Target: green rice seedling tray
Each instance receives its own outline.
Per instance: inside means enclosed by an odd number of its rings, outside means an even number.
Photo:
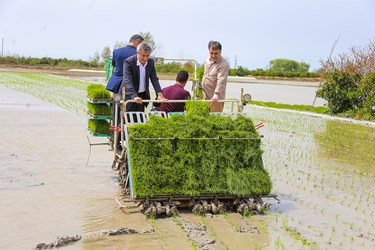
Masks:
[[[107,90],[106,90],[104,85],[100,84],[90,84],[87,88],[87,95],[89,102],[100,103],[105,103],[110,102],[111,98],[110,92]]]
[[[187,114],[176,114],[166,118],[151,115],[147,123],[128,125],[128,153],[131,169],[131,180],[134,197],[141,198],[151,198],[163,195],[184,196],[196,196],[204,194],[220,194],[235,195],[240,197],[262,195],[268,195],[272,187],[270,176],[263,166],[260,136],[256,131],[252,120],[242,115],[238,115],[234,118],[222,115],[210,115],[208,107],[209,103],[199,102],[186,103],[187,109]]]
[[[106,104],[111,103],[114,101],[111,99],[93,99],[91,96],[87,95],[88,102],[96,104]]]
[[[93,136],[98,137],[110,137],[113,135],[111,134],[106,134],[96,133],[92,131],[88,128],[87,130],[89,133],[90,134]]]
[[[93,103],[89,102],[87,103],[88,111],[89,113],[96,116],[111,116],[112,114],[112,110],[110,106],[106,103]]]
[[[112,134],[112,132],[110,129],[110,124],[108,121],[104,120],[93,119],[89,119],[88,122],[88,128],[92,133],[93,134]]]
[[[87,112],[88,117],[89,115],[89,119],[104,120],[111,120],[114,118],[110,115],[97,115],[93,114],[88,111]]]

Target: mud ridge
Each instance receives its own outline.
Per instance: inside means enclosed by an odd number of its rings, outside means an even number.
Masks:
[[[182,228],[188,237],[188,238],[197,243],[197,244],[200,249],[207,250],[214,249],[214,247],[215,243],[219,243],[213,238],[211,236],[207,231],[207,230],[206,226],[199,223],[191,222],[187,220],[184,219],[180,221],[181,225]]]
[[[69,236],[57,237],[56,241],[52,243],[38,243],[36,247],[35,248],[36,250],[43,249],[48,249],[56,247],[60,247],[71,243],[74,242],[79,241],[82,237],[81,235],[78,235],[74,236]]]
[[[67,236],[57,237],[56,241],[55,241],[51,243],[38,243],[36,247],[35,246],[35,250],[48,249],[54,248],[57,247],[61,247],[69,244],[74,243],[82,239],[93,238],[97,238],[115,235],[137,234],[150,234],[154,232],[154,230],[152,227],[146,230],[143,230],[139,232],[133,229],[122,227],[124,228],[112,229],[107,229],[99,231],[82,234],[83,235]]]

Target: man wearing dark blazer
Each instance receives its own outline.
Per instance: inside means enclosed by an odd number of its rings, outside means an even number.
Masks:
[[[149,89],[150,81],[155,91],[158,100],[166,100],[162,93],[161,88],[156,72],[155,68],[154,61],[150,56],[152,50],[150,46],[147,42],[143,42],[138,45],[137,50],[137,54],[128,58],[124,61],[123,74],[123,79],[118,93],[122,95],[122,90],[125,86],[125,100],[133,100],[136,102],[127,104],[126,111],[139,111],[143,112],[146,104],[142,104],[142,99],[150,99],[150,93]]]
[[[130,38],[129,43],[127,46],[115,49],[113,52],[112,63],[114,70],[107,84],[106,89],[114,93],[117,93],[121,84],[123,77],[123,64],[125,59],[136,54],[136,47],[144,40],[142,36],[137,34],[135,34]]]

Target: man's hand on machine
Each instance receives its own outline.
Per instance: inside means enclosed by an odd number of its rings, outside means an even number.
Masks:
[[[141,104],[142,102],[142,98],[138,97],[135,97],[134,100],[136,103]]]
[[[169,100],[165,98],[161,92],[160,91],[157,95],[157,99],[160,100]]]
[[[214,95],[211,99],[211,103],[215,103],[218,102],[219,98],[218,99],[218,94],[216,91]]]

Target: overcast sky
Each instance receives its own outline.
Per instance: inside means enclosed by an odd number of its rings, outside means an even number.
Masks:
[[[131,1],[121,0],[0,0],[0,38],[3,38],[3,55],[16,55],[29,57],[46,57],[88,60],[97,51],[101,52],[105,46],[113,47],[116,41],[128,41],[131,35],[141,32],[151,32],[157,47],[155,55],[167,58],[192,58],[202,64],[208,54],[207,45],[209,40],[219,40],[223,45],[222,55],[229,60],[231,67],[235,67],[235,61],[237,57],[237,65],[251,69],[266,68],[271,60],[277,58],[286,58],[305,62],[311,65],[310,70],[319,68],[321,59],[326,59],[329,55],[334,41],[340,36],[333,55],[346,52],[353,46],[363,46],[375,40],[375,0],[369,0],[215,0],[135,0]]]

